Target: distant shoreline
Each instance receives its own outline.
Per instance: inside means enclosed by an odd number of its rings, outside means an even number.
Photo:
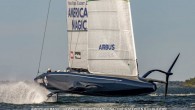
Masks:
[[[172,87],[170,86],[175,87],[186,87],[195,88],[195,78],[190,78],[192,79],[189,79],[185,81],[169,81],[169,86]],[[161,85],[165,85],[163,84],[158,84]]]
[[[184,82],[184,86],[191,87],[195,87],[195,78],[191,78],[189,79]]]

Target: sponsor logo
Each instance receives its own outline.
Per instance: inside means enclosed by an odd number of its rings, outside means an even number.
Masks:
[[[71,19],[72,25],[72,30],[75,31],[87,31],[87,22],[88,14],[87,1],[79,1],[75,0],[77,1],[69,1],[68,4],[68,17],[70,21]]]
[[[99,46],[99,50],[115,50],[115,44],[100,44]]]
[[[74,59],[74,52],[72,51],[70,51],[70,58],[73,59]]]
[[[75,52],[75,59],[81,59],[81,52]]]
[[[89,17],[88,16],[87,8],[69,8],[68,17],[79,18]]]

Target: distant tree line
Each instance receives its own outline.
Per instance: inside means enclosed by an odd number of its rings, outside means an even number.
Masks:
[[[184,84],[185,86],[194,87],[195,87],[195,77],[193,78],[191,78],[185,81]]]

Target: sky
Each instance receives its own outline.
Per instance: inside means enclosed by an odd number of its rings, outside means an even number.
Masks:
[[[131,0],[131,4],[136,48],[139,67],[139,75],[141,76],[148,71],[152,69],[161,69],[167,71],[178,53],[182,53],[173,70],[174,75],[169,79],[173,81],[183,81],[187,79],[195,77],[195,29],[195,0]],[[37,74],[44,29],[49,0],[0,0],[0,80],[33,80]],[[49,66],[53,70],[65,70],[68,64],[66,23],[66,13],[65,0],[52,0],[44,48],[40,71],[41,72],[45,72]],[[165,76],[156,73],[150,77],[161,79]]]

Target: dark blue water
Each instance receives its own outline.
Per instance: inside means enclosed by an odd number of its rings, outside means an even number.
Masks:
[[[13,91],[11,89],[7,90],[9,92],[7,93],[2,90],[6,88],[7,87],[2,87],[2,84],[0,84],[0,110],[13,109],[20,109],[41,110],[82,110],[86,109],[91,110],[118,110],[170,110],[178,110],[182,109],[187,110],[195,110],[195,88],[184,87],[179,85],[180,86],[170,86],[169,89],[167,98],[164,97],[164,86],[159,86],[159,88],[156,92],[149,95],[144,96],[118,97],[96,97],[90,96],[66,95],[62,95],[59,97],[59,101],[54,103],[50,103],[38,102],[44,100],[45,96],[41,96],[46,92],[42,92],[40,90],[44,91],[44,89],[39,89],[36,85],[24,82],[19,82],[21,83],[19,85],[17,81],[16,85],[18,86],[20,85],[19,90],[15,89],[14,88],[15,92],[19,92],[19,94],[12,94]],[[31,90],[35,85],[36,89]],[[22,91],[25,87],[29,89],[26,89]],[[28,88],[27,84],[31,86]],[[36,90],[40,92],[38,94]],[[16,88],[18,87],[13,86]],[[4,96],[7,95],[6,97]]]

